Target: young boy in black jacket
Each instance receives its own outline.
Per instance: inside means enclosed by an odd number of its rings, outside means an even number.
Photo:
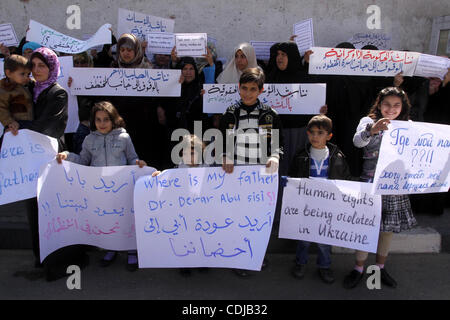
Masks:
[[[345,157],[338,147],[328,142],[332,137],[332,121],[324,115],[317,115],[310,120],[307,126],[307,132],[309,143],[302,149],[297,151],[289,168],[289,177],[300,178],[307,178],[312,177],[337,180],[351,180],[352,178]],[[325,283],[333,283],[335,279],[330,268],[331,262],[330,255],[332,246],[318,243],[319,252],[317,262],[319,275]],[[308,250],[311,243],[309,242],[300,240],[297,248],[296,259],[296,264],[292,272],[294,276],[299,279],[303,278],[304,276],[308,259]]]

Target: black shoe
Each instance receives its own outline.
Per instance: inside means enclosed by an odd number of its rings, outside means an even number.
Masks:
[[[292,271],[292,275],[296,278],[298,279],[302,279],[304,276],[306,272],[306,265],[298,264],[296,264],[293,269]]]
[[[380,270],[381,272],[381,281],[383,284],[392,288],[396,288],[397,287],[397,283],[387,272],[385,268],[384,268]]]
[[[105,255],[100,261],[100,266],[103,267],[107,267],[112,264],[115,260],[117,256],[117,252],[113,251],[108,251]]]
[[[244,278],[248,278],[250,275],[250,274],[247,270],[241,269],[233,269],[233,272],[240,277]]]
[[[323,282],[330,284],[334,282],[335,280],[332,269],[327,268],[319,268],[318,271],[319,275]]]
[[[345,277],[343,286],[347,289],[351,289],[355,287],[356,287],[363,277],[364,274],[356,270],[352,270],[350,274],[349,274]]]
[[[189,268],[180,268],[179,271],[180,275],[184,277],[188,277],[192,276],[192,270]]]
[[[138,263],[137,254],[135,253],[128,253],[128,257],[127,262],[126,269],[131,272],[135,272],[138,268]],[[131,262],[130,260],[131,258]]]

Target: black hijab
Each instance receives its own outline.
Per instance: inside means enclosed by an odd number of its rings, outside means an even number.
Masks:
[[[297,83],[301,82],[304,78],[304,74],[302,71],[301,58],[296,42],[281,42],[273,45],[270,50],[270,57],[268,69],[268,73],[266,83]],[[286,70],[280,70],[276,63],[276,58],[279,50],[287,54],[288,58],[288,64]]]

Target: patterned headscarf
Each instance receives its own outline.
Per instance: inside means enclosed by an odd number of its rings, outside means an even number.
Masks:
[[[143,51],[141,43],[135,35],[131,34],[123,34],[119,39],[117,43],[117,63],[120,68],[139,68],[146,69],[153,68],[151,64],[144,55],[144,51]],[[134,59],[130,62],[127,63],[122,60],[120,54],[120,47],[126,47],[133,50],[135,54]]]
[[[60,67],[60,63],[57,56],[54,51],[46,47],[42,47],[35,50],[32,54],[30,60],[31,62],[34,58],[38,58],[46,64],[49,69],[49,74],[48,79],[43,82],[36,82],[33,93],[33,98],[34,102],[36,102],[40,94],[46,89],[56,82],[58,75]]]

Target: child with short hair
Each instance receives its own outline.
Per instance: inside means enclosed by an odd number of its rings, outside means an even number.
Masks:
[[[5,127],[5,131],[11,131],[15,135],[19,129],[19,125],[18,121],[23,120],[32,120],[32,107],[33,107],[31,94],[24,86],[30,82],[31,67],[26,58],[22,56],[13,54],[5,60],[4,65],[5,78],[0,81],[0,122]]]
[[[324,115],[316,115],[308,122],[307,129],[307,134],[309,143],[304,148],[297,151],[289,168],[289,177],[302,178],[314,177],[318,178],[338,180],[351,180],[350,170],[343,154],[336,145],[329,143],[332,136],[332,120]],[[331,264],[330,254],[332,246],[318,243],[319,252],[317,258],[318,272],[321,279],[326,283],[333,283],[335,279],[330,268]],[[307,241],[300,240],[298,244],[296,255],[296,264],[293,269],[292,273],[295,278],[301,279],[304,277],[308,260],[308,250],[311,243]]]
[[[226,173],[232,173],[234,168],[234,163],[239,164],[265,164],[267,173],[273,174],[278,171],[278,166],[280,157],[283,153],[283,139],[281,131],[282,127],[279,116],[276,111],[269,106],[261,103],[258,97],[263,91],[265,76],[263,71],[259,68],[249,68],[244,70],[239,80],[239,92],[241,98],[239,102],[227,108],[220,121],[220,127],[223,137],[223,151],[224,149],[222,167]],[[226,147],[230,135],[235,139],[233,150],[227,150]],[[244,277],[250,276],[246,270],[234,269],[235,273],[239,276]],[[262,267],[263,269],[268,264],[265,258]],[[261,149],[266,146],[266,150]]]
[[[144,160],[139,160],[130,137],[124,128],[126,124],[113,105],[110,102],[104,101],[95,104],[91,113],[91,133],[87,136],[83,142],[81,151],[79,155],[67,152],[58,153],[56,159],[59,164],[63,160],[71,161],[82,165],[99,167],[104,166],[110,166],[137,165],[141,168],[147,165]],[[134,271],[138,269],[137,252],[134,250],[128,252],[128,257],[127,270]],[[101,261],[101,266],[105,267],[110,265],[115,259],[117,255],[117,251],[108,251]]]

